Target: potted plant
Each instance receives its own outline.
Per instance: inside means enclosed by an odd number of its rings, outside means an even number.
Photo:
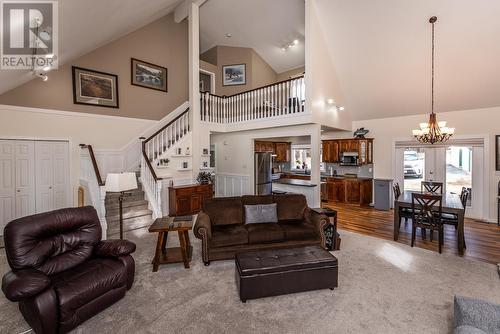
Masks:
[[[196,179],[197,183],[202,184],[210,184],[214,182],[214,176],[212,173],[204,171],[203,171],[199,173]]]

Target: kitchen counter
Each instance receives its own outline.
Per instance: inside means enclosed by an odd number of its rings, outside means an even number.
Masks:
[[[341,175],[336,175],[332,176],[329,174],[323,174],[322,172],[321,177],[321,178],[325,178],[340,179],[345,180],[343,179],[350,180],[348,179],[357,180],[371,180],[374,178],[370,177],[361,177],[363,176],[352,177]]]
[[[279,179],[277,180],[273,180],[272,184],[281,184],[294,186],[307,187],[314,187],[318,186],[316,184],[312,184],[311,181],[306,180],[290,179]]]

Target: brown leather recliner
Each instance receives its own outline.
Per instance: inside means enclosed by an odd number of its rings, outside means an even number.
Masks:
[[[19,302],[19,308],[25,319],[36,333],[64,333],[69,331],[123,297],[134,281],[135,263],[131,255],[136,247],[134,243],[124,240],[111,240],[101,241],[101,228],[99,219],[93,207],[63,209],[17,219],[6,225],[4,232],[5,249],[8,262],[12,270],[3,276],[2,291],[10,301]]]

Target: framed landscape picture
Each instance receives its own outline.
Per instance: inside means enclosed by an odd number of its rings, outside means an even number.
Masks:
[[[72,66],[73,88],[73,98],[75,104],[79,104],[97,106],[115,108],[119,108],[118,89],[118,79],[117,75]]]
[[[152,89],[167,92],[167,68],[136,59],[132,58],[131,61],[131,84],[134,85]]]
[[[235,65],[227,65],[223,66],[223,86],[242,85],[246,85],[246,64],[237,64]]]

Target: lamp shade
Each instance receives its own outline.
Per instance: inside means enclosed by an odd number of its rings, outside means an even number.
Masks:
[[[111,192],[119,192],[131,190],[137,188],[137,181],[135,173],[108,173],[106,180],[106,191]]]

